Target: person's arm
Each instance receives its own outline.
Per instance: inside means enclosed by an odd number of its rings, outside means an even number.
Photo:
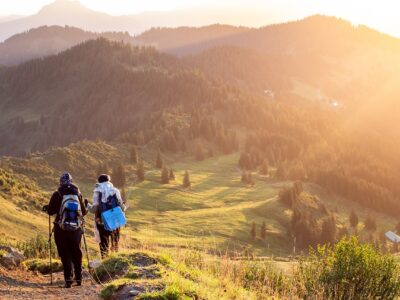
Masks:
[[[54,192],[51,198],[47,209],[47,213],[51,216],[55,214],[58,214],[61,204],[61,196],[59,192]]]
[[[82,194],[78,193],[80,194],[78,196],[81,208],[82,216],[85,216],[88,212],[88,210],[84,203]]]
[[[118,203],[122,210],[123,211],[125,212],[126,210],[126,206],[121,196],[121,194],[119,190],[117,190],[116,195],[117,195]]]
[[[97,212],[99,205],[99,192],[95,191],[93,195],[93,204],[88,203],[88,205],[87,207],[88,211],[95,214]]]

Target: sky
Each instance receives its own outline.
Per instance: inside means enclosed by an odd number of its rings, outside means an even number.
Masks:
[[[220,12],[220,23],[228,23],[236,25],[260,26],[278,22],[282,22],[299,19],[315,14],[331,15],[343,18],[355,24],[363,24],[383,32],[400,37],[400,0],[289,0],[198,0],[194,1],[182,0],[80,0],[83,5],[91,9],[104,12],[113,15],[119,15],[134,14],[149,11],[167,11],[191,9],[201,9],[214,10]],[[43,6],[54,1],[52,0],[0,0],[0,15],[28,15],[36,13]],[[224,15],[223,11],[230,12]]]

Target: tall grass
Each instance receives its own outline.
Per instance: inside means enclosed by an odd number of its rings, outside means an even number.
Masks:
[[[48,237],[39,234],[34,237],[24,242],[17,242],[16,247],[20,250],[21,250],[26,258],[39,258],[44,259],[49,257],[49,248]],[[51,249],[52,257],[56,257],[56,246],[53,238],[51,241]]]
[[[386,254],[382,254],[380,250],[375,249],[371,244],[360,244],[356,237],[348,239],[344,238],[333,247],[325,245],[311,251],[310,255],[302,259],[300,262],[298,271],[296,275],[296,283],[300,288],[301,293],[299,295],[305,298],[311,298],[320,297],[328,299],[394,299],[400,296],[400,269],[393,256]]]

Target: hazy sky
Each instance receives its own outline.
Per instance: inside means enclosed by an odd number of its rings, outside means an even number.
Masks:
[[[230,13],[224,16],[221,12],[219,22],[255,26],[259,26],[274,22],[279,22],[301,18],[317,13],[337,16],[351,21],[356,24],[364,24],[384,32],[400,37],[400,0],[280,0],[198,0],[194,1],[182,0],[81,0],[80,2],[87,7],[96,10],[106,12],[113,15],[132,14],[147,11],[178,10],[194,8],[205,8],[210,10],[229,11]],[[0,0],[0,15],[22,14],[26,15],[36,13],[43,5],[50,4],[53,0]]]

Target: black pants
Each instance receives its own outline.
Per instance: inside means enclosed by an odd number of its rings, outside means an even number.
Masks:
[[[107,231],[104,227],[104,225],[98,224],[97,223],[97,227],[99,231],[100,237],[100,247],[101,257],[104,258],[108,255],[110,247],[110,243],[111,245],[111,251],[116,252],[118,252],[118,247],[120,236],[120,228],[117,229],[113,231]]]
[[[82,281],[82,254],[81,247],[82,231],[79,229],[75,231],[65,231],[61,229],[58,225],[55,225],[55,233],[54,231],[55,242],[57,246],[58,253],[61,259],[63,265],[64,275],[64,279],[66,283],[73,283],[73,275],[75,275],[75,281]]]

